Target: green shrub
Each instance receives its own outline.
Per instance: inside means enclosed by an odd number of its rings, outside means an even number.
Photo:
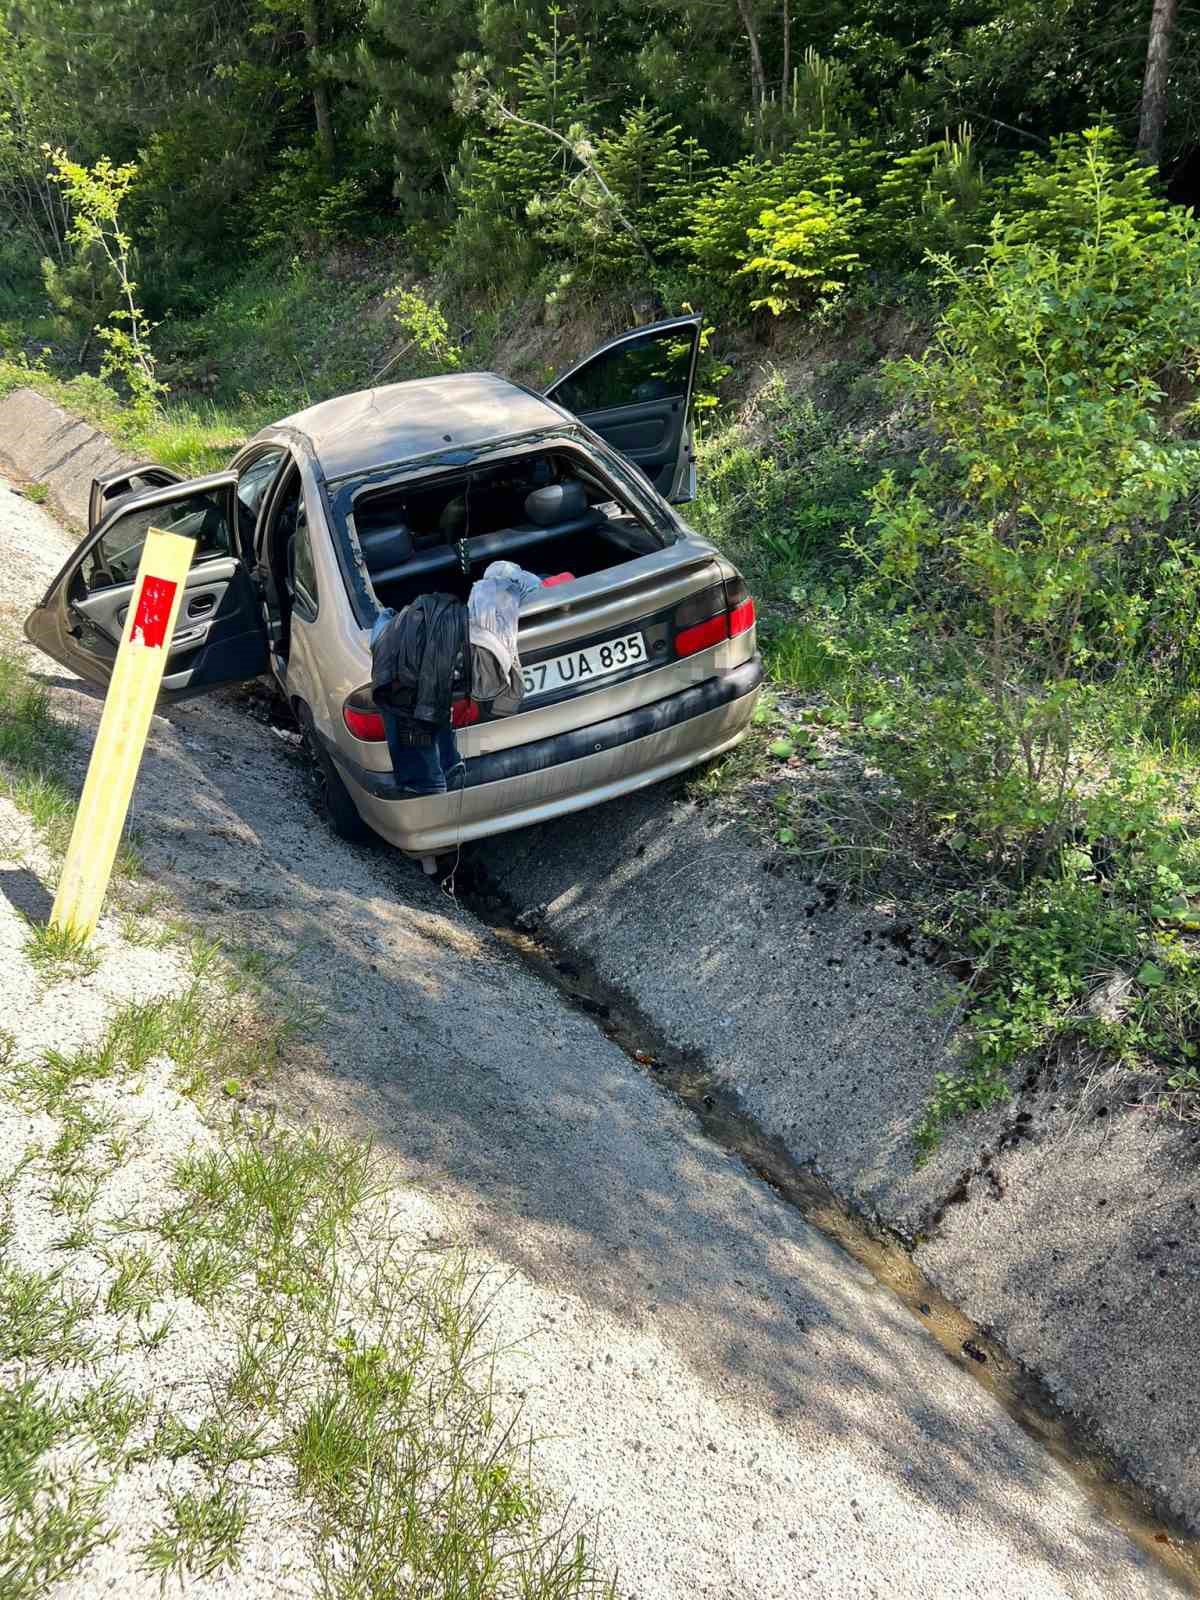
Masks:
[[[869,249],[876,259],[920,262],[929,250],[959,256],[986,238],[990,191],[976,152],[972,132],[964,124],[955,135],[898,156],[878,179],[877,208],[869,221]]]
[[[891,375],[933,436],[913,481],[903,486],[887,473],[871,493],[872,534],[852,541],[871,574],[863,592],[875,608],[856,641],[831,641],[845,663],[864,753],[895,781],[915,836],[940,853],[938,869],[965,885],[945,898],[927,890],[929,930],[970,955],[975,973],[971,1049],[961,1072],[940,1077],[918,1144],[929,1149],[948,1116],[1001,1099],[1013,1062],[1066,1040],[1184,1080],[1194,1051],[1197,960],[1185,931],[1200,926],[1200,852],[1189,790],[1146,740],[1147,719],[1194,686],[1200,570],[1191,541],[1189,500],[1200,481],[1200,455],[1187,402],[1200,362],[1200,230],[1188,214],[1156,209],[1149,184],[1097,134],[1067,142],[1025,176],[1041,185],[1045,210],[998,223],[978,265],[937,261],[948,303],[926,354],[897,364]],[[1133,993],[1123,1015],[1103,1018],[1088,1003],[1099,980],[1116,970]]]
[[[1166,518],[1200,480],[1200,454],[1167,400],[1167,385],[1191,382],[1200,352],[1200,229],[1180,211],[1164,215],[1153,233],[1136,225],[1109,193],[1113,177],[1101,141],[1083,140],[1077,148],[1072,188],[1092,187],[1092,226],[1081,232],[1072,222],[1059,249],[1000,224],[979,268],[968,269],[940,258],[941,280],[952,296],[928,352],[893,369],[897,386],[925,410],[935,440],[915,481],[903,491],[887,474],[873,492],[875,538],[865,552],[892,596],[905,596],[931,636],[953,640],[958,681],[979,691],[990,705],[990,740],[999,740],[1025,776],[1029,794],[1061,788],[1082,677],[1126,660],[1144,647],[1145,583],[1159,564]]]
[[[826,309],[841,297],[852,275],[863,266],[854,242],[863,202],[834,190],[824,196],[803,190],[762,211],[758,225],[748,228],[750,253],[737,275],[747,277],[758,293],[749,301],[751,309],[768,309],[773,315]]]
[[[616,130],[596,141],[594,163],[624,216],[659,265],[682,258],[683,240],[696,200],[710,170],[707,154],[695,139],[683,137],[680,126],[643,105],[628,112]],[[619,224],[593,186],[583,216],[573,194],[560,213],[558,239],[564,255],[574,255],[592,280],[615,279],[631,270],[645,272],[644,260],[628,230]]]
[[[818,236],[838,234],[849,251],[857,250],[873,200],[882,154],[867,140],[844,140],[825,130],[804,135],[776,161],[748,157],[721,171],[695,201],[690,229],[680,246],[694,271],[719,297],[744,309],[746,302],[732,284],[753,256],[768,255],[762,247],[787,238],[790,230],[798,230],[801,237],[778,258],[797,265],[801,258],[810,260],[825,247],[817,245]],[[815,196],[816,212],[810,217],[799,212]],[[774,211],[780,219],[773,224],[763,220],[765,211]],[[785,267],[778,275],[781,283],[795,281]],[[752,238],[752,232],[766,229],[769,238]]]
[[[528,49],[494,95],[480,93],[464,98],[464,109],[481,110],[493,125],[470,138],[452,176],[458,214],[447,243],[447,266],[462,283],[478,286],[512,281],[515,262],[531,267],[527,240],[538,231],[529,227],[531,207],[552,238],[559,222],[558,203],[581,169],[571,153],[567,135],[594,125],[596,105],[589,91],[590,57],[578,38],[559,29],[559,12],[553,11],[548,37],[530,36]],[[460,76],[460,90],[472,74],[470,65]],[[480,101],[468,109],[466,98]],[[476,76],[485,64],[476,62]]]
[[[298,260],[286,267],[264,260],[213,299],[203,314],[187,322],[166,322],[156,338],[166,375],[177,391],[196,386],[221,403],[233,403],[278,416],[314,400],[367,386],[392,342],[381,299],[389,280],[381,274],[337,274],[322,260]]]
[[[699,198],[686,246],[688,257],[700,275],[716,283],[731,279],[747,258],[749,229],[757,224],[762,211],[782,200],[787,192],[787,178],[780,164],[750,157],[740,161],[722,171],[705,194]]]
[[[1080,801],[1073,833],[1043,872],[1018,885],[994,884],[981,913],[978,887],[953,893],[927,928],[968,953],[974,971],[970,1050],[960,1073],[939,1075],[934,1096],[916,1138],[920,1152],[932,1149],[950,1117],[1006,1098],[1009,1071],[1018,1061],[1066,1044],[1103,1053],[1129,1070],[1158,1071],[1165,1087],[1195,1098],[1200,1082],[1195,1067],[1200,1006],[1200,961],[1193,938],[1200,925],[1200,841],[1183,819],[1188,802],[1182,786],[1141,749],[1129,726],[1112,717],[1101,729],[1108,777]],[[1119,1003],[1097,1006],[1095,998],[1112,979],[1117,979]]]
[[[385,297],[401,336],[402,344],[393,361],[405,360],[405,376],[425,376],[459,368],[462,364],[462,349],[452,336],[440,302],[436,300],[428,301],[418,290],[402,287],[391,289]]]
[[[742,565],[761,594],[785,595],[812,570],[845,565],[844,541],[850,530],[863,530],[868,512],[864,492],[877,475],[870,454],[834,417],[809,397],[789,391],[782,373],[775,371],[738,415],[703,431],[699,443],[699,494],[691,515],[698,526]]]
[[[93,241],[76,249],[67,261],[58,262],[46,256],[41,263],[42,278],[47,298],[53,309],[53,329],[56,337],[75,346],[75,358],[81,366],[85,363],[98,327],[108,320],[121,303],[121,283],[113,266],[98,243]],[[136,275],[136,259],[131,252],[130,269]]]
[[[261,253],[312,251],[352,236],[359,232],[365,195],[362,181],[350,175],[332,182],[315,146],[288,147],[281,152],[277,169],[253,198],[249,210],[257,221],[251,244]]]
[[[1168,221],[1168,209],[1158,172],[1127,150],[1113,128],[1097,127],[1054,140],[1049,156],[1027,151],[1019,157],[1015,171],[998,185],[994,203],[1008,224],[1006,236],[1012,243],[1034,241],[1053,249],[1068,250],[1093,238],[1098,226],[1107,229],[1121,228],[1144,240],[1158,235]]]

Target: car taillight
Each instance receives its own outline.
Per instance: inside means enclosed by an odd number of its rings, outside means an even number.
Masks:
[[[451,707],[451,725],[455,728],[460,728],[472,725],[480,719],[480,706],[470,698],[461,698],[453,701]]]
[[[729,637],[729,619],[724,612],[705,621],[682,630],[676,634],[675,643],[676,656],[685,657],[711,647]]]
[[[740,577],[735,577],[719,585],[713,586],[691,596],[676,609],[674,648],[677,657],[690,656],[748,631],[755,623],[755,607]]]
[[[356,691],[343,704],[343,719],[348,730],[355,738],[367,742],[383,742],[386,738],[386,732],[381,713],[370,703],[370,689],[367,687]]]

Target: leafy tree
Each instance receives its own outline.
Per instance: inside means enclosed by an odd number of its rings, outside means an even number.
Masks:
[[[63,150],[46,150],[52,173],[69,203],[72,218],[68,237],[77,262],[100,261],[115,292],[116,305],[109,313],[107,321],[94,330],[105,349],[100,375],[121,377],[129,389],[135,411],[148,418],[155,410],[165,387],[156,377],[155,360],[148,343],[151,327],[137,299],[138,286],[133,277],[133,245],[124,225],[122,210],[138,171],[133,163],[117,166],[104,156],[90,168],[70,159]]]
[[[885,256],[919,262],[929,250],[959,255],[984,237],[987,224],[986,206],[990,193],[969,126],[964,125],[952,136],[897,156],[879,178],[876,214],[872,229],[876,251]]]
[[[48,176],[42,150],[52,131],[47,106],[39,98],[13,33],[0,21],[0,215],[5,221],[9,246],[22,245],[31,262],[46,254],[57,264],[63,264],[67,253],[66,237],[68,222],[60,191]]]
[[[485,76],[472,108],[469,98],[459,98],[463,110],[480,109],[492,126],[492,135],[480,143],[469,183],[461,192],[465,207],[512,220],[523,218],[532,199],[549,200],[575,173],[578,162],[573,152],[572,130],[585,130],[594,123],[597,107],[589,89],[590,57],[578,37],[562,29],[560,12],[551,14],[551,28],[547,37],[531,37],[528,50],[511,73],[503,75],[495,90]],[[460,78],[460,97],[465,94],[467,78]],[[485,75],[490,64],[484,59],[478,66]]]
[[[536,234],[558,258],[574,263],[591,281],[626,277],[632,272],[644,278],[652,267],[678,258],[693,206],[708,173],[707,155],[694,139],[681,139],[681,129],[642,105],[627,113],[619,128],[593,142],[578,131],[573,148],[580,169],[548,200],[538,198],[528,210]]]
[[[1143,238],[1159,234],[1166,222],[1168,209],[1157,173],[1129,153],[1112,127],[1099,127],[1054,139],[1048,156],[1040,153],[1023,153],[1012,172],[999,183],[995,205],[1011,224],[1010,235],[1014,241],[1038,240],[1066,250],[1089,241],[1099,220],[1104,228],[1124,224]]]

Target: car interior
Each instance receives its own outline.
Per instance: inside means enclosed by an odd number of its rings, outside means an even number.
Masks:
[[[660,538],[615,497],[611,488],[589,473],[581,460],[562,451],[520,455],[505,462],[361,492],[354,500],[353,522],[371,582],[380,603],[398,608],[431,589],[466,597],[472,584],[493,560],[510,560],[544,578],[565,573],[581,578],[662,547]]]

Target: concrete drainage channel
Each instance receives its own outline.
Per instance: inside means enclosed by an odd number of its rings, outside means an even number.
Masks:
[[[915,1317],[956,1366],[971,1373],[1028,1435],[1066,1469],[1101,1512],[1164,1568],[1178,1594],[1200,1595],[1200,1540],[1129,1480],[1114,1461],[1064,1413],[1038,1375],[1026,1369],[929,1282],[901,1240],[872,1225],[841,1200],[818,1174],[800,1164],[715,1078],[698,1053],[677,1049],[629,998],[604,981],[579,954],[562,952],[517,925],[520,918],[468,849],[454,874],[453,894],[515,955],[577,1010],[590,1017],[662,1091],[679,1099],[694,1115],[707,1136],[733,1154],[808,1222],[864,1268]]]

